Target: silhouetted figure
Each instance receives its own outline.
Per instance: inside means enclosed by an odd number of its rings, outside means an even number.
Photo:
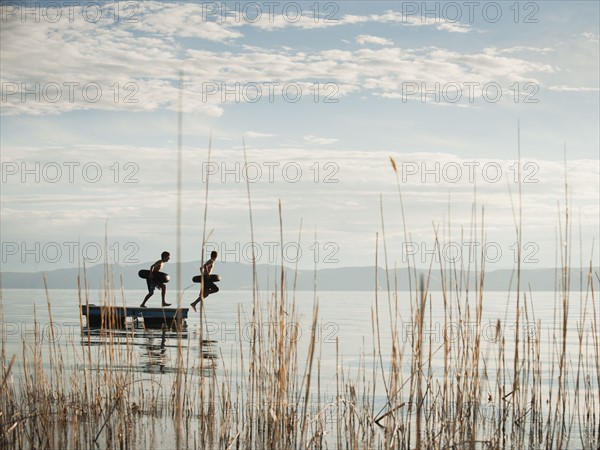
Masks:
[[[165,302],[166,290],[166,286],[165,284],[154,279],[153,274],[160,271],[165,263],[169,261],[170,257],[170,252],[164,251],[161,255],[161,259],[155,262],[150,268],[150,273],[147,278],[147,284],[149,292],[144,299],[140,307],[145,308],[145,305],[148,299],[153,296],[155,288],[161,289],[162,303],[162,307],[170,306],[171,304]]]
[[[203,275],[203,279],[202,283],[200,287],[200,293],[197,299],[191,304],[192,308],[196,311],[196,305],[204,298],[211,294],[219,291],[219,289],[214,282],[210,281],[210,275],[214,266],[214,264],[218,256],[218,252],[212,250],[210,259],[204,263],[200,269],[201,274]]]

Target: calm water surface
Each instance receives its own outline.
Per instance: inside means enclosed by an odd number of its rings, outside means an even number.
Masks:
[[[397,302],[385,292],[379,293],[377,302],[373,292],[327,292],[317,293],[319,313],[316,331],[316,357],[320,363],[320,398],[336,400],[336,368],[351,377],[364,367],[366,376],[383,367],[386,371],[390,368],[391,331],[394,326],[406,348],[403,370],[410,374],[410,342],[414,337],[414,323],[409,294],[401,291]],[[472,321],[464,320],[465,300],[449,299],[447,307],[456,319],[445,320],[443,299],[440,292],[432,292],[425,319],[424,344],[433,348],[431,367],[435,375],[443,376],[443,337],[445,331],[457,344],[462,337],[472,344],[478,334],[481,340],[484,357],[493,363],[497,357],[498,339],[503,338],[510,368],[516,339],[539,339],[542,365],[542,384],[547,385],[554,377],[552,370],[556,363],[556,338],[560,336],[560,320],[555,315],[562,307],[554,292],[535,292],[521,300],[521,314],[517,324],[515,292],[485,292],[481,325],[479,329],[474,327],[475,298],[469,300]],[[22,373],[22,346],[33,344],[36,327],[46,343],[60,343],[67,370],[79,371],[81,349],[90,346],[100,346],[109,338],[97,330],[85,330],[80,325],[78,292],[74,290],[51,290],[49,294],[52,318],[51,327],[45,291],[15,289],[2,291],[3,323],[6,359],[17,355],[16,373]],[[205,318],[201,323],[200,314],[190,309],[186,329],[183,334],[184,366],[188,369],[194,368],[190,380],[200,376],[224,379],[225,374],[234,379],[244,377],[238,362],[241,352],[247,360],[251,331],[252,291],[222,291],[206,299],[204,310]],[[119,344],[133,343],[131,366],[123,369],[133,369],[148,375],[149,381],[158,379],[164,384],[170,383],[177,364],[177,339],[174,333],[136,329],[116,332],[110,339]],[[592,300],[579,292],[571,293],[568,312],[567,350],[572,364],[576,366],[580,350],[576,327],[583,327],[584,335],[582,350],[584,360],[592,361],[594,346],[589,340],[593,317]],[[302,371],[310,342],[314,296],[313,292],[295,292],[296,318],[288,305],[291,320],[285,326],[295,327],[298,334],[299,364]],[[147,291],[129,290],[117,296],[119,305],[138,306]],[[89,303],[102,304],[102,292],[90,290]],[[375,403],[386,403],[382,383],[378,382]],[[196,293],[184,292],[182,307],[188,307]],[[377,326],[372,318],[378,310],[380,339],[374,338],[373,328]],[[263,306],[271,294],[261,291],[258,302]],[[153,308],[161,303],[157,293],[147,304]],[[491,384],[496,368],[488,367]],[[373,350],[381,345],[381,359]],[[175,304],[174,295],[171,291],[167,300]],[[44,364],[50,368],[50,360],[44,355]],[[459,320],[459,304],[463,314],[463,320]],[[499,319],[503,325],[501,329],[496,328]]]
[[[443,344],[444,331],[452,334],[454,343],[464,336],[473,341],[478,334],[483,345],[496,344],[499,337],[503,337],[508,350],[514,348],[516,331],[520,339],[533,338],[541,340],[542,363],[550,365],[554,333],[559,336],[560,321],[554,311],[562,308],[554,292],[534,292],[531,299],[527,298],[527,318],[522,314],[517,325],[516,313],[516,294],[504,292],[485,292],[483,304],[482,327],[478,330],[474,327],[475,299],[470,300],[472,322],[458,319],[458,303],[465,310],[465,301],[450,300],[447,307],[453,311],[452,320],[445,321],[442,294],[433,291],[425,319],[424,340],[435,349]],[[325,380],[335,375],[337,341],[339,353],[337,357],[348,367],[358,366],[360,361],[366,357],[366,365],[372,363],[373,346],[381,344],[384,366],[390,349],[392,320],[395,314],[396,304],[393,297],[390,305],[387,293],[379,293],[377,304],[373,292],[359,292],[325,291],[317,294],[319,313],[316,332],[322,375]],[[53,325],[50,325],[45,290],[12,289],[3,291],[4,331],[6,339],[6,354],[21,353],[22,343],[34,340],[34,317],[37,321],[38,330],[47,341],[55,340],[61,344],[92,345],[105,339],[100,333],[91,329],[91,340],[83,336],[80,325],[78,292],[74,290],[51,290],[49,295]],[[238,353],[247,349],[253,329],[251,325],[252,293],[245,291],[221,292],[206,299],[203,339],[205,345],[200,345],[200,314],[190,309],[183,343],[190,356],[190,363],[197,364],[200,357],[211,360],[216,367],[215,376],[220,376],[219,367],[235,371],[236,367],[227,367],[230,359],[236,360]],[[175,361],[176,339],[172,333],[163,334],[159,331],[145,331],[141,328],[134,331],[139,370],[151,373],[168,373]],[[573,359],[579,354],[576,327],[581,324],[589,331],[593,314],[591,299],[586,299],[577,291],[570,296],[568,323],[568,346]],[[313,292],[295,292],[298,317],[290,319],[286,326],[296,328],[300,355],[306,354],[312,330],[312,313],[314,298]],[[402,342],[408,346],[415,332],[414,322],[408,293],[401,292],[397,303],[398,317],[396,328]],[[126,306],[138,306],[146,292],[141,290],[130,290],[123,293]],[[375,342],[373,336],[373,313],[378,309],[380,340]],[[102,304],[102,293],[91,291],[89,297],[90,304]],[[195,293],[184,295],[182,307],[188,307],[195,297]],[[158,306],[160,302],[158,293],[149,302],[148,306]],[[258,333],[268,331],[268,320],[264,319]],[[270,293],[259,293],[259,303],[264,304]],[[117,304],[124,304],[119,292]],[[496,328],[498,319],[504,326],[500,329]],[[525,312],[523,297],[520,305]]]

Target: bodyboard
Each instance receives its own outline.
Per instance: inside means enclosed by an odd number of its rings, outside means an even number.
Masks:
[[[153,280],[158,283],[168,283],[170,279],[169,275],[163,272],[158,271],[160,272],[154,272],[153,276]],[[147,279],[149,274],[150,274],[150,270],[143,269],[138,272],[138,275],[140,278]]]
[[[208,276],[209,281],[213,282],[213,283],[221,281],[221,276],[216,274],[212,274]],[[202,281],[202,277],[201,275],[197,275],[193,277],[192,280],[195,283],[201,283]]]

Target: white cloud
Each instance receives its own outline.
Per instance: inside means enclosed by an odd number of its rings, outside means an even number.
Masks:
[[[550,86],[547,88],[554,91],[563,92],[600,92],[600,88],[596,87],[578,86],[557,85],[559,86]]]
[[[401,12],[392,10],[388,10],[381,14],[375,14],[367,16],[346,15],[341,19],[340,24],[352,24],[373,22],[374,23],[386,23],[401,24],[406,26],[417,27],[421,26],[428,27],[432,27],[436,29],[453,33],[467,33],[472,31],[471,26],[457,22],[452,22],[440,17],[419,17],[412,15],[406,15]]]
[[[468,181],[468,159],[455,155],[505,154],[506,125],[522,113],[524,122],[536,130],[535,149],[530,138],[524,148],[530,154],[549,155],[547,143],[554,139],[573,139],[586,145],[598,141],[584,105],[598,95],[589,95],[572,107],[554,102],[555,94],[537,108],[495,107],[480,111],[457,110],[445,115],[390,101],[382,102],[376,97],[402,99],[404,83],[425,83],[427,88],[452,82],[499,83],[505,89],[504,102],[513,99],[508,90],[515,82],[532,81],[542,88],[568,93],[580,92],[597,94],[597,33],[582,33],[575,23],[560,36],[563,42],[536,34],[531,27],[512,27],[509,21],[492,25],[474,40],[448,33],[479,32],[474,26],[429,18],[404,17],[397,11],[343,16],[332,22],[306,17],[291,23],[280,17],[255,23],[202,16],[203,3],[141,2],[135,22],[22,22],[18,16],[1,25],[2,84],[13,87],[41,85],[44,102],[16,93],[2,103],[2,114],[24,114],[3,120],[2,163],[42,164],[40,182],[14,174],[2,186],[2,234],[12,240],[47,239],[70,241],[75,236],[103,236],[105,219],[109,216],[115,234],[148,240],[150,246],[174,236],[176,189],[175,141],[179,70],[184,69],[184,178],[183,191],[185,251],[197,244],[203,209],[205,148],[191,148],[214,131],[212,157],[219,169],[210,182],[209,222],[219,239],[236,243],[248,231],[246,186],[238,167],[244,163],[240,137],[245,131],[249,161],[262,170],[261,178],[250,186],[259,239],[270,241],[278,235],[277,203],[281,198],[287,230],[304,220],[305,228],[318,228],[319,238],[337,242],[359,261],[372,252],[373,235],[381,227],[378,201],[381,193],[385,201],[386,227],[391,237],[399,229],[396,182],[386,153],[372,151],[397,144],[416,150],[445,149],[445,153],[391,152],[398,164],[417,164],[418,172],[401,181],[411,234],[431,238],[431,222],[444,222],[451,197],[452,222],[468,228],[476,184],[478,206],[485,206],[485,218],[490,239],[511,235],[514,229],[507,184],[511,182],[513,162],[503,158],[477,160],[477,184]],[[524,215],[545,240],[553,241],[557,202],[563,202],[562,162],[535,159],[539,169],[533,176],[539,182],[523,184]],[[598,161],[579,160],[568,164],[573,216],[581,211],[583,235],[597,235]],[[278,88],[274,105],[243,106],[232,111],[250,82],[261,85],[266,99],[266,83],[298,83],[307,102],[287,114]],[[53,85],[71,83],[97,83],[104,91],[98,102],[82,101],[80,88],[75,101],[49,102]],[[339,108],[313,108],[312,93],[315,83],[332,83],[336,98],[359,94]],[[422,177],[422,167],[434,167],[437,162],[450,169],[440,175],[452,177],[457,163],[463,174],[457,182]],[[103,178],[97,182],[86,181],[81,166],[92,161],[102,168]],[[80,142],[119,142],[152,142],[152,146],[68,145]],[[91,109],[120,112],[116,115],[99,112],[51,117],[28,117]],[[345,151],[361,144],[349,140],[375,137],[369,151]],[[123,183],[128,161],[137,164],[136,183]],[[496,165],[483,175],[482,166],[496,162],[504,175],[496,182],[490,182]],[[67,169],[62,163],[78,161],[74,182],[66,181]],[[12,142],[53,142],[57,145],[24,148]],[[63,178],[57,183],[48,180],[59,163]],[[302,178],[293,183],[295,164],[300,165]],[[241,91],[230,95],[237,82]],[[429,125],[416,132],[425,119]],[[568,111],[558,118],[554,111]],[[128,96],[138,102],[124,102]]]
[[[242,38],[243,34],[237,30],[233,29],[230,23],[210,20],[211,16],[207,14],[208,8],[192,3],[175,3],[144,2],[140,4],[141,11],[140,20],[129,25],[133,30],[173,37],[177,36],[187,38],[194,37],[217,42],[228,42]]]
[[[334,138],[327,138],[319,137],[312,135],[306,135],[308,136],[304,136],[304,141],[309,144],[322,145],[327,145],[332,144],[338,142],[338,139]]]
[[[331,50],[294,52],[253,47],[245,51],[216,51],[188,49],[182,54],[176,44],[138,36],[126,31],[113,32],[88,24],[84,27],[69,26],[63,33],[57,33],[50,26],[24,27],[12,24],[3,29],[3,39],[10,34],[10,39],[25,39],[26,46],[9,46],[2,53],[3,79],[15,92],[9,94],[3,108],[3,114],[51,114],[83,109],[134,111],[152,111],[163,108],[176,109],[178,93],[178,69],[184,69],[184,112],[200,112],[217,118],[224,113],[225,104],[274,95],[281,99],[282,91],[272,91],[266,83],[278,86],[297,82],[304,92],[310,92],[316,80],[336,84],[336,98],[365,90],[389,98],[402,98],[406,82],[430,83],[468,82],[484,84],[493,81],[509,87],[518,79],[539,82],[538,75],[556,72],[555,67],[529,59],[504,56],[502,49],[486,49],[482,52],[457,52],[442,48],[405,49],[391,46],[379,49],[362,48],[355,51]],[[33,95],[22,95],[21,87],[37,86],[39,101],[34,101]],[[68,83],[76,83],[74,102],[69,99]],[[64,49],[50,60],[45,56],[57,48]],[[102,91],[98,101],[89,101],[89,96],[97,94],[97,87]],[[51,101],[56,95],[55,85],[61,90],[59,102]],[[83,86],[93,87],[86,98]],[[260,93],[248,83],[259,83]],[[236,94],[225,94],[232,89],[237,90]],[[30,61],[41,61],[32,66]]]
[[[248,131],[244,133],[245,136],[251,138],[268,138],[277,136],[275,134],[258,132],[252,131]]]
[[[394,47],[390,40],[363,33],[356,38],[358,43],[383,45],[385,48],[360,48],[354,51],[335,49],[293,51],[288,45],[275,49],[243,44],[217,50],[191,44],[185,48],[177,38],[198,37],[231,44],[242,36],[233,28],[242,26],[245,22],[211,22],[203,18],[201,5],[143,2],[137,22],[121,24],[120,28],[109,22],[90,23],[83,21],[51,23],[22,23],[12,16],[2,27],[2,81],[6,98],[2,110],[4,115],[27,114],[41,115],[92,109],[133,112],[177,108],[179,70],[185,70],[183,111],[202,113],[212,117],[222,117],[227,103],[244,101],[255,92],[247,83],[297,83],[308,93],[316,81],[336,83],[336,98],[354,93],[367,93],[388,98],[403,98],[405,82],[431,83],[468,82],[484,84],[493,80],[507,88],[516,81],[526,80],[540,83],[540,75],[558,72],[556,67],[532,59],[533,47],[486,48],[481,51],[461,52],[444,48],[428,47],[415,49]],[[335,25],[371,22],[442,26],[444,21],[403,16],[398,12],[389,10],[383,13],[365,16],[343,16]],[[236,89],[236,83],[240,84],[237,95],[224,94],[225,90]],[[21,93],[23,88],[37,90],[37,96]],[[527,50],[527,58],[510,55]],[[262,85],[264,98],[270,95],[268,86]],[[73,102],[69,97],[71,85],[75,85]],[[278,24],[262,21],[267,28]],[[300,21],[293,26],[305,26]],[[293,25],[282,19],[287,27]],[[98,99],[97,88],[102,90]]]
[[[485,209],[485,230],[488,241],[501,242],[505,251],[514,243],[514,221],[510,202],[509,185],[515,202],[517,193],[515,161],[508,159],[463,159],[450,152],[385,152],[314,149],[321,138],[306,135],[306,145],[284,148],[248,146],[247,150],[257,241],[270,242],[278,225],[277,204],[282,201],[286,233],[303,219],[305,230],[316,227],[321,242],[335,242],[342,248],[353,249],[340,264],[357,264],[361,254],[373,251],[362,244],[380,228],[379,195],[383,195],[386,226],[390,240],[395,232],[401,241],[402,220],[399,211],[396,179],[388,158],[393,155],[397,165],[404,201],[408,229],[415,239],[432,239],[432,221],[439,224],[448,219],[448,206],[452,211],[450,219],[458,237],[461,227],[469,230],[476,185],[477,204]],[[76,167],[74,183],[69,182],[66,170],[58,183],[50,183],[41,168],[39,182],[34,182],[31,173],[23,184],[20,174],[10,175],[2,186],[2,234],[5,241],[25,242],[33,236],[39,241],[71,242],[75,240],[103,242],[105,221],[109,220],[110,236],[124,236],[137,243],[173,234],[176,166],[172,153],[158,147],[110,146],[74,146],[39,148],[11,147],[3,149],[2,162],[27,162],[32,169],[34,163],[95,162],[103,169],[102,179],[95,184],[84,178],[80,166]],[[215,229],[216,240],[234,245],[248,229],[247,198],[243,169],[244,159],[242,151],[215,146],[213,150],[209,197],[209,227]],[[529,159],[522,162],[523,209],[526,241],[552,241],[555,235],[557,204],[564,206],[563,161]],[[576,160],[567,163],[570,209],[577,212],[585,239],[597,235],[598,161]],[[203,161],[195,148],[184,148],[183,209],[185,260],[191,259],[203,215]],[[134,160],[139,169],[135,175],[136,183],[114,183],[115,170],[109,168],[119,162],[122,176],[127,173],[122,164]],[[546,265],[553,265],[554,248],[539,250],[544,254]]]
[[[362,34],[356,37],[356,42],[361,45],[372,44],[384,46],[388,46],[393,45],[392,41],[387,39],[370,35]]]
[[[598,33],[586,32],[582,34],[585,37],[590,41],[588,42],[597,43],[595,44],[599,43],[599,35]]]
[[[268,7],[261,15],[260,19],[256,21],[255,16],[241,10],[223,8],[219,8],[218,14],[210,14],[206,19],[213,20],[217,23],[225,24],[229,27],[252,27],[264,30],[279,30],[287,28],[295,28],[305,30],[319,29],[369,23],[390,23],[414,27],[418,26],[431,27],[441,31],[453,33],[466,33],[472,30],[471,26],[455,21],[450,21],[440,17],[419,17],[412,15],[404,15],[401,11],[388,10],[381,14],[361,15],[345,14],[339,18],[337,13],[323,11],[315,17],[315,11],[303,9],[301,15],[297,16],[289,10],[285,13],[274,9],[272,14],[268,14]],[[199,5],[195,14],[202,15]]]
[[[446,31],[454,33],[467,33],[471,31],[471,29],[468,25],[452,22],[443,22],[435,25],[437,29]]]
[[[514,46],[510,47],[501,49],[493,48],[489,49],[490,52],[499,54],[506,53],[516,53],[529,52],[537,54],[541,54],[544,55],[555,51],[555,49],[548,47],[543,47],[521,46]]]

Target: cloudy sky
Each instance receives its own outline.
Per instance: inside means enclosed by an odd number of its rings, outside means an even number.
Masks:
[[[390,265],[406,266],[407,255],[422,267],[431,263],[436,228],[444,262],[467,263],[483,251],[488,270],[515,266],[520,177],[523,263],[529,268],[556,266],[560,215],[564,216],[566,173],[573,264],[598,262],[599,187],[599,2],[264,2],[59,2],[46,3],[1,3],[1,218],[2,270],[33,271],[76,266],[79,254],[92,263],[104,260],[126,264],[155,260],[165,248],[179,261],[201,260],[206,187],[208,180],[207,247],[221,251],[221,260],[249,262],[252,253],[246,178],[249,182],[258,262],[281,263],[279,201],[282,209],[284,261],[305,268],[371,265],[375,262],[376,233],[382,234],[382,213]],[[176,255],[178,117],[180,92],[182,116],[182,251]],[[404,205],[405,237],[399,190]],[[518,163],[519,122],[521,158]]]

